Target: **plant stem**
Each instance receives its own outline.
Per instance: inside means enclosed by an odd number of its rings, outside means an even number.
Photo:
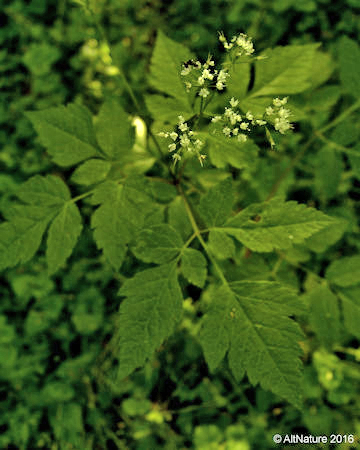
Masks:
[[[202,231],[199,228],[192,212],[190,205],[182,188],[179,183],[178,188],[179,193],[183,199],[186,210],[194,232],[195,236],[197,237],[209,258],[216,270],[220,279],[224,285],[228,286],[228,283],[225,277],[223,272],[212,255],[205,242],[201,235]]]

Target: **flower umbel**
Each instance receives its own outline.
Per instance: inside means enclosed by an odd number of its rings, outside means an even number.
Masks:
[[[233,36],[229,43],[222,32],[219,35],[219,39],[222,44],[227,51],[233,51],[236,57],[240,57],[245,55],[250,57],[255,51],[252,41],[252,39],[245,34],[241,33],[237,36]]]
[[[277,98],[273,98],[273,106],[269,106],[266,110],[266,115],[273,118],[274,126],[275,130],[280,132],[281,134],[285,134],[286,131],[293,128],[293,124],[290,123],[289,118],[291,115],[291,111],[283,106],[287,103],[288,97],[281,98],[283,99]]]
[[[188,125],[185,121],[183,116],[178,116],[178,123],[175,130],[171,132],[159,132],[158,136],[171,139],[172,142],[168,145],[169,152],[173,153],[172,158],[173,156],[174,163],[181,160],[184,154],[191,154],[195,155],[198,159],[202,166],[206,156],[206,155],[200,153],[200,149],[203,147],[204,143],[200,139],[196,138],[196,133],[190,129]]]

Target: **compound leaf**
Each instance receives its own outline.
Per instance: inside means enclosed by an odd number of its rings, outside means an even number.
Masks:
[[[233,194],[233,190],[231,178],[230,176],[213,187],[201,198],[198,210],[206,225],[209,227],[219,226],[223,224],[231,212],[234,199]]]
[[[199,287],[199,288],[203,288],[206,280],[207,272],[207,262],[205,256],[199,251],[195,249],[190,248],[186,248],[182,254],[181,263],[181,267],[182,273],[187,280],[192,284]]]
[[[92,123],[92,117],[88,109],[82,106],[75,104],[70,104],[66,106],[60,106],[40,111],[27,112],[26,115],[32,123],[36,130],[40,138],[41,143],[45,146],[49,154],[53,157],[53,161],[57,164],[65,167],[74,165],[97,154],[97,146]]]
[[[112,181],[105,182],[97,188],[93,196],[93,204],[101,204],[94,213],[91,220],[91,225],[94,230],[94,234],[95,240],[98,246],[115,269],[118,269],[122,263],[126,252],[126,246],[143,226],[145,216],[151,212],[154,208],[151,198],[147,192],[149,190],[144,177],[133,177],[128,177],[126,181],[123,185]]]
[[[165,339],[172,334],[182,314],[182,294],[177,280],[175,264],[167,264],[154,268],[148,269],[135,275],[124,283],[119,292],[120,295],[126,297],[120,307],[118,338],[119,347],[118,354],[119,367],[118,374],[119,379],[126,377],[136,368],[144,365],[145,361],[153,356],[155,350],[159,348]]]
[[[307,207],[303,204],[299,204],[293,201],[285,202],[279,202],[277,199],[270,202],[255,204],[249,206],[232,218],[228,219],[224,225],[220,228],[215,228],[228,234],[234,237],[250,249],[254,251],[265,252],[270,252],[276,249],[288,249],[294,244],[302,243],[304,240],[318,231],[334,223],[334,219],[317,210]]]
[[[149,228],[141,230],[136,240],[136,246],[132,249],[136,257],[148,263],[152,262],[160,264],[163,264],[172,260],[179,254],[183,245],[183,242],[181,237],[176,230],[169,225],[165,224],[158,225],[155,225]]]
[[[73,203],[66,203],[60,212],[52,222],[49,229],[47,240],[47,246],[46,255],[49,273],[52,274],[56,272],[65,262],[71,253],[77,241],[82,229],[82,222],[80,213],[78,207]]]
[[[86,161],[76,169],[71,178],[73,182],[82,185],[87,186],[98,183],[105,180],[110,171],[111,167],[111,162],[100,159],[91,159]]]
[[[311,78],[314,59],[319,44],[315,44],[297,45],[293,45],[266,50],[262,55],[267,58],[256,61],[255,66],[255,82],[253,88],[250,93],[250,97],[261,96],[271,96],[285,94],[293,94],[302,92],[311,86]]]
[[[301,407],[301,395],[299,387],[301,383],[301,362],[299,358],[301,351],[298,343],[303,336],[299,326],[289,316],[295,312],[301,310],[297,298],[292,291],[278,283],[263,281],[242,281],[221,287],[213,293],[209,310],[204,317],[200,334],[200,341],[203,347],[206,359],[211,371],[216,369],[226,354],[229,365],[236,379],[240,380],[246,373],[250,381],[254,386],[258,383],[265,389],[269,390],[293,403],[296,407]]]
[[[116,160],[121,158],[121,156],[130,151],[135,141],[135,133],[128,116],[121,106],[116,100],[112,99],[105,102],[101,108],[96,123],[96,135],[98,143],[106,155],[112,160]]]

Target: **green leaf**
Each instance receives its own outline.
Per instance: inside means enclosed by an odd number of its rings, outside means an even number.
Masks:
[[[189,104],[184,102],[183,97],[181,100],[174,98],[170,97],[166,97],[159,95],[147,95],[145,98],[146,105],[154,119],[161,122],[174,124],[178,122],[178,116],[182,115],[186,121],[188,119],[193,115],[193,111]]]
[[[134,128],[131,123],[127,114],[116,100],[112,99],[105,102],[101,108],[96,123],[96,135],[98,143],[106,155],[112,160],[120,159],[123,155],[129,152],[133,146],[135,141],[135,135]]]
[[[127,376],[135,369],[144,365],[147,359],[152,358],[154,353],[167,337],[171,335],[182,315],[182,294],[177,280],[175,263],[152,268],[136,274],[132,279],[127,280],[121,288],[119,294],[127,298],[120,305],[120,312],[118,336],[119,348],[117,357],[119,362],[118,378],[121,379]]]
[[[82,185],[87,186],[98,183],[105,180],[110,171],[111,167],[111,162],[98,159],[90,159],[78,167],[72,175],[71,180],[76,183]]]
[[[182,254],[181,263],[181,267],[182,273],[187,280],[192,284],[199,287],[199,288],[203,288],[206,280],[207,274],[207,263],[206,259],[203,254],[199,251],[191,248],[186,248]]]
[[[52,274],[56,272],[65,262],[70,255],[77,241],[82,229],[82,222],[80,213],[78,207],[73,203],[66,203],[60,212],[52,222],[48,234],[46,255],[49,273]]]
[[[2,223],[0,226],[0,270],[10,267],[16,266],[17,264],[24,263],[32,259],[41,244],[42,238],[50,221],[54,215],[45,209],[43,219],[34,220],[30,218],[23,217],[19,217],[9,222]]]
[[[168,262],[175,258],[181,251],[183,244],[182,239],[176,230],[169,225],[165,224],[155,225],[147,229],[140,230],[141,231],[136,239],[136,246],[132,249],[136,257],[148,263],[153,262],[159,264],[163,264]]]
[[[92,123],[92,118],[90,113],[86,108],[76,104],[70,104],[66,106],[61,106],[40,111],[27,112],[26,115],[32,123],[36,130],[40,138],[41,143],[47,148],[48,153],[52,156],[55,163],[65,167],[74,165],[86,159],[93,157],[97,155],[97,146]]]
[[[233,257],[235,254],[235,246],[234,242],[232,238],[226,235],[226,233],[218,230],[210,230],[208,242],[208,246],[210,250],[216,258],[221,259],[225,259]]]
[[[186,105],[189,104],[188,97],[184,83],[183,78],[180,74],[182,67],[182,63],[185,62],[193,57],[192,53],[184,46],[170,39],[161,31],[159,31],[157,36],[150,67],[150,79],[151,85],[160,91],[165,93],[173,97]]]
[[[169,223],[182,237],[184,241],[188,239],[192,233],[192,226],[189,219],[184,203],[183,199],[179,196],[171,202],[168,209]]]
[[[360,48],[357,42],[353,40],[346,36],[344,36],[340,39],[338,48],[340,72],[340,78],[343,89],[347,92],[355,97],[360,98],[360,81],[358,76],[360,69]]]
[[[266,203],[260,203],[251,205],[226,222],[221,228],[215,228],[234,237],[251,250],[261,252],[270,252],[276,249],[288,249],[294,244],[302,243],[304,240],[318,231],[332,224],[334,219],[312,208],[307,207],[303,204],[298,204],[294,201],[284,202],[280,202],[276,199]]]
[[[229,76],[227,84],[227,92],[230,98],[234,97],[239,100],[245,97],[249,86],[250,80],[250,64],[246,63],[242,63],[244,64],[239,64],[235,66],[231,66],[229,70]]]
[[[17,197],[21,199],[23,202],[35,205],[50,207],[56,205],[60,205],[60,206],[71,198],[70,192],[67,186],[60,177],[50,175],[44,176],[36,175],[31,178],[20,186],[16,193]]]
[[[126,246],[143,226],[146,215],[150,213],[154,208],[151,198],[148,194],[149,188],[144,177],[127,177],[126,182],[122,185],[112,181],[105,182],[97,188],[93,196],[93,204],[101,204],[93,215],[91,221],[91,225],[94,230],[94,237],[98,246],[115,269],[118,269],[122,263],[126,252]]]
[[[360,321],[360,286],[355,286],[353,287],[343,288],[339,289],[338,293],[340,297],[342,306],[344,321],[345,326],[348,331],[358,338],[360,338],[360,329],[359,325]]]
[[[241,380],[246,373],[250,382],[255,386],[258,382],[264,388],[286,399],[297,407],[301,407],[301,362],[299,358],[301,352],[298,342],[304,337],[298,325],[288,317],[298,310],[297,299],[293,292],[277,283],[262,281],[244,281],[232,283],[228,286],[222,286],[213,293],[211,306],[203,319],[200,335],[200,341],[203,347],[206,360],[212,372],[217,368],[226,354],[231,369],[236,379]]]
[[[231,213],[234,200],[232,181],[230,176],[213,187],[201,198],[198,210],[206,225],[209,227],[221,226],[229,216]]]
[[[304,45],[293,45],[266,50],[262,55],[268,58],[256,61],[255,66],[255,82],[253,88],[250,93],[250,97],[261,96],[271,96],[285,94],[293,94],[302,92],[311,86],[311,79],[315,55],[319,44],[308,44]]]
[[[198,133],[201,138],[206,141],[209,149],[209,154],[212,164],[218,168],[224,168],[228,164],[236,168],[240,169],[251,166],[253,164],[258,152],[258,146],[251,140],[241,143],[237,141],[218,134],[204,133]]]
[[[334,224],[330,225],[316,233],[311,236],[304,241],[304,245],[312,251],[318,253],[322,253],[332,245],[336,243],[343,235],[345,231],[348,226],[348,221],[339,219],[334,222]]]
[[[322,344],[330,348],[334,344],[336,344],[339,337],[340,325],[339,310],[337,298],[325,284],[314,289],[306,295],[306,298],[309,303],[309,317],[310,323],[317,336]]]
[[[343,287],[352,286],[360,283],[360,255],[355,255],[338,259],[330,264],[326,271],[326,278],[331,282],[339,286]]]
[[[8,216],[9,221],[0,225],[0,242],[1,268],[12,267],[20,263],[24,263],[32,259],[41,244],[42,238],[50,222],[59,213],[66,203],[71,198],[69,189],[59,177],[49,175],[45,177],[36,175],[21,185],[16,193],[20,200],[28,204],[22,205],[15,205],[9,213]],[[60,235],[55,239],[61,239],[64,237]]]

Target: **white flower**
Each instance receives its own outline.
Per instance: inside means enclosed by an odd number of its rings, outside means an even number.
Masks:
[[[162,137],[167,138],[169,135],[169,133],[161,132],[160,132],[156,134],[160,137]]]
[[[246,118],[250,121],[252,121],[254,118],[253,114],[249,111],[246,113]]]
[[[177,144],[173,143],[168,146],[169,152],[172,152],[176,150],[176,145]]]
[[[266,108],[266,114],[269,115],[273,115],[275,112],[273,107],[270,106]]]
[[[192,86],[192,83],[190,82],[185,82],[185,84],[187,92],[189,92]]]
[[[249,130],[249,124],[247,122],[243,122],[240,124],[240,128],[245,131],[245,130]]]
[[[224,127],[223,130],[223,134],[224,132],[225,136],[228,136],[229,137],[231,133],[231,129],[228,127]]]
[[[173,131],[174,132],[171,132],[169,136],[170,136],[171,139],[176,140],[176,139],[178,136],[178,134],[177,133]]]
[[[266,125],[267,122],[265,120],[257,119],[256,122],[258,125],[263,126],[261,125]]]
[[[175,153],[174,155],[173,153],[173,158],[175,162],[175,163],[180,160],[181,160],[181,156],[177,153]]]
[[[211,121],[214,123],[216,123],[220,121],[221,121],[222,117],[218,115],[214,117],[213,117]]]
[[[192,68],[191,66],[186,66],[188,67],[183,66],[183,68],[181,72],[182,77],[183,76],[186,76],[191,72]]]
[[[284,97],[283,99],[278,98],[274,98],[273,101],[273,105],[277,107],[280,107],[286,104],[288,99],[288,97]]]
[[[185,131],[189,128],[188,127],[187,123],[179,123],[178,128],[179,126],[180,131],[184,132]]]
[[[194,143],[194,146],[198,149],[200,149],[204,144],[201,140],[197,139]]]
[[[234,128],[232,131],[232,134],[235,136],[239,135],[238,134],[239,129],[238,128]]]
[[[210,91],[208,89],[204,88],[202,88],[199,92],[199,94],[198,95],[204,98],[206,98],[210,93]]]
[[[239,142],[243,143],[244,142],[247,140],[247,136],[245,134],[241,133],[242,134],[239,134],[237,138]]]
[[[190,145],[190,141],[189,137],[185,134],[183,134],[180,138],[180,145],[183,147],[188,147]]]
[[[237,105],[238,106],[239,101],[237,100],[233,97],[230,99],[230,104],[234,109]]]

